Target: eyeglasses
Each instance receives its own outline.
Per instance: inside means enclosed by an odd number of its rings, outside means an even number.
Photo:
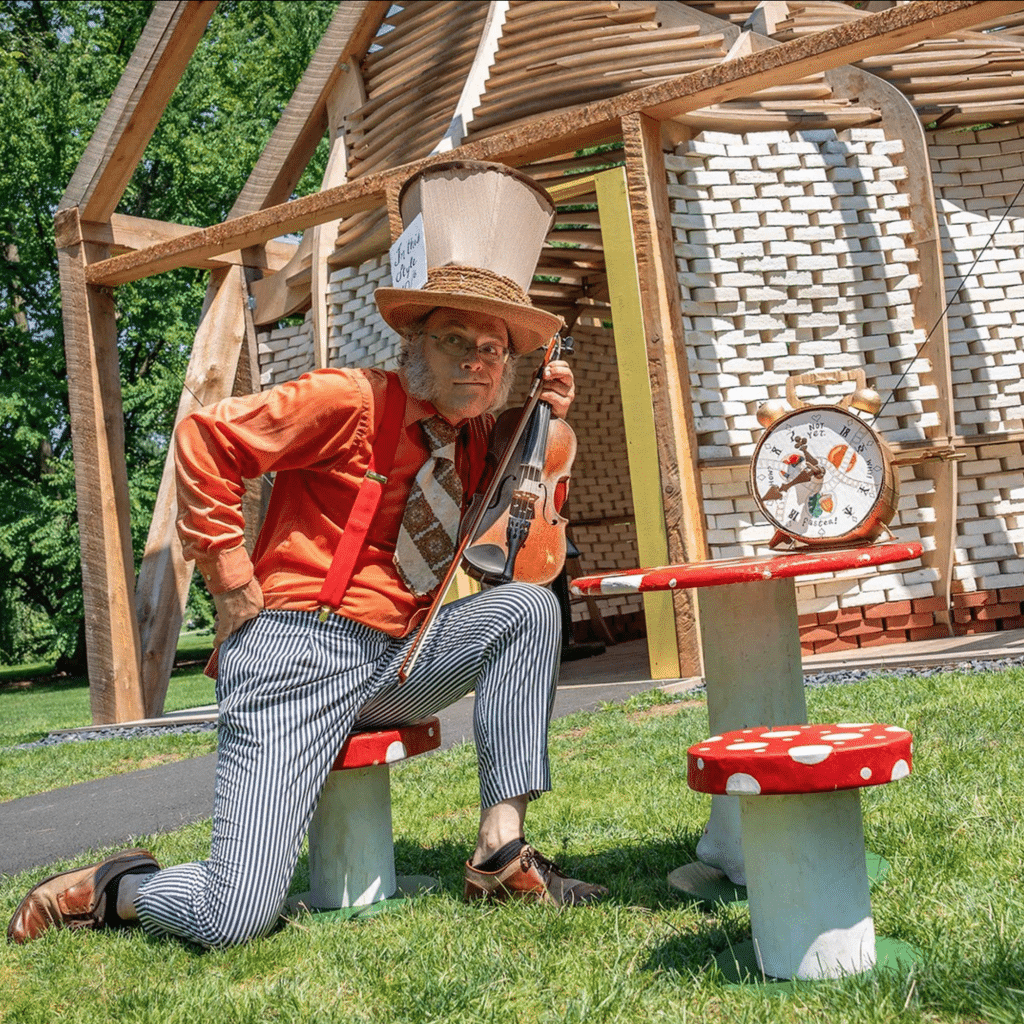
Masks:
[[[471,340],[453,333],[438,335],[430,334],[426,336],[434,342],[439,351],[446,355],[458,360],[474,356],[484,363],[491,366],[501,366],[508,362],[511,353],[509,349],[495,342],[484,342],[478,346]]]

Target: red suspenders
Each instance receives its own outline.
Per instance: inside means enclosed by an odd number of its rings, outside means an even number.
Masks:
[[[367,472],[363,479],[335,551],[331,565],[318,596],[318,601],[322,606],[322,617],[340,604],[353,573],[356,560],[363,547],[367,533],[380,502],[384,485],[391,470],[404,417],[406,397],[397,376],[392,373],[387,378],[383,418],[379,433],[374,440]]]
[[[357,558],[364,545],[368,531],[380,502],[384,486],[390,474],[405,413],[406,395],[396,374],[388,373],[381,429],[373,442],[368,470],[362,481],[336,549],[324,583],[318,595],[322,619],[340,605],[353,573]],[[466,494],[474,494],[485,471],[485,460],[476,445],[468,445],[469,471]]]

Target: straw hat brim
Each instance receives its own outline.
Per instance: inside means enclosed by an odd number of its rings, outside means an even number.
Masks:
[[[546,346],[563,325],[561,317],[535,307],[484,296],[440,290],[385,288],[377,288],[374,294],[375,301],[385,322],[401,335],[434,308],[444,307],[487,314],[503,320],[508,328],[510,345],[516,354],[522,354]]]

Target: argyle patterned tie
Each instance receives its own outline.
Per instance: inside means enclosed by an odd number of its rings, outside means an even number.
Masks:
[[[463,487],[454,465],[457,429],[439,415],[420,422],[432,454],[418,472],[410,492],[396,546],[394,561],[399,574],[415,595],[422,596],[436,589],[446,573],[454,555],[460,518]]]

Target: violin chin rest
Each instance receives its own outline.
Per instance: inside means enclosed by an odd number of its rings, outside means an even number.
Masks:
[[[483,543],[474,545],[466,549],[463,556],[475,572],[474,574],[503,576],[508,553],[499,545]]]

